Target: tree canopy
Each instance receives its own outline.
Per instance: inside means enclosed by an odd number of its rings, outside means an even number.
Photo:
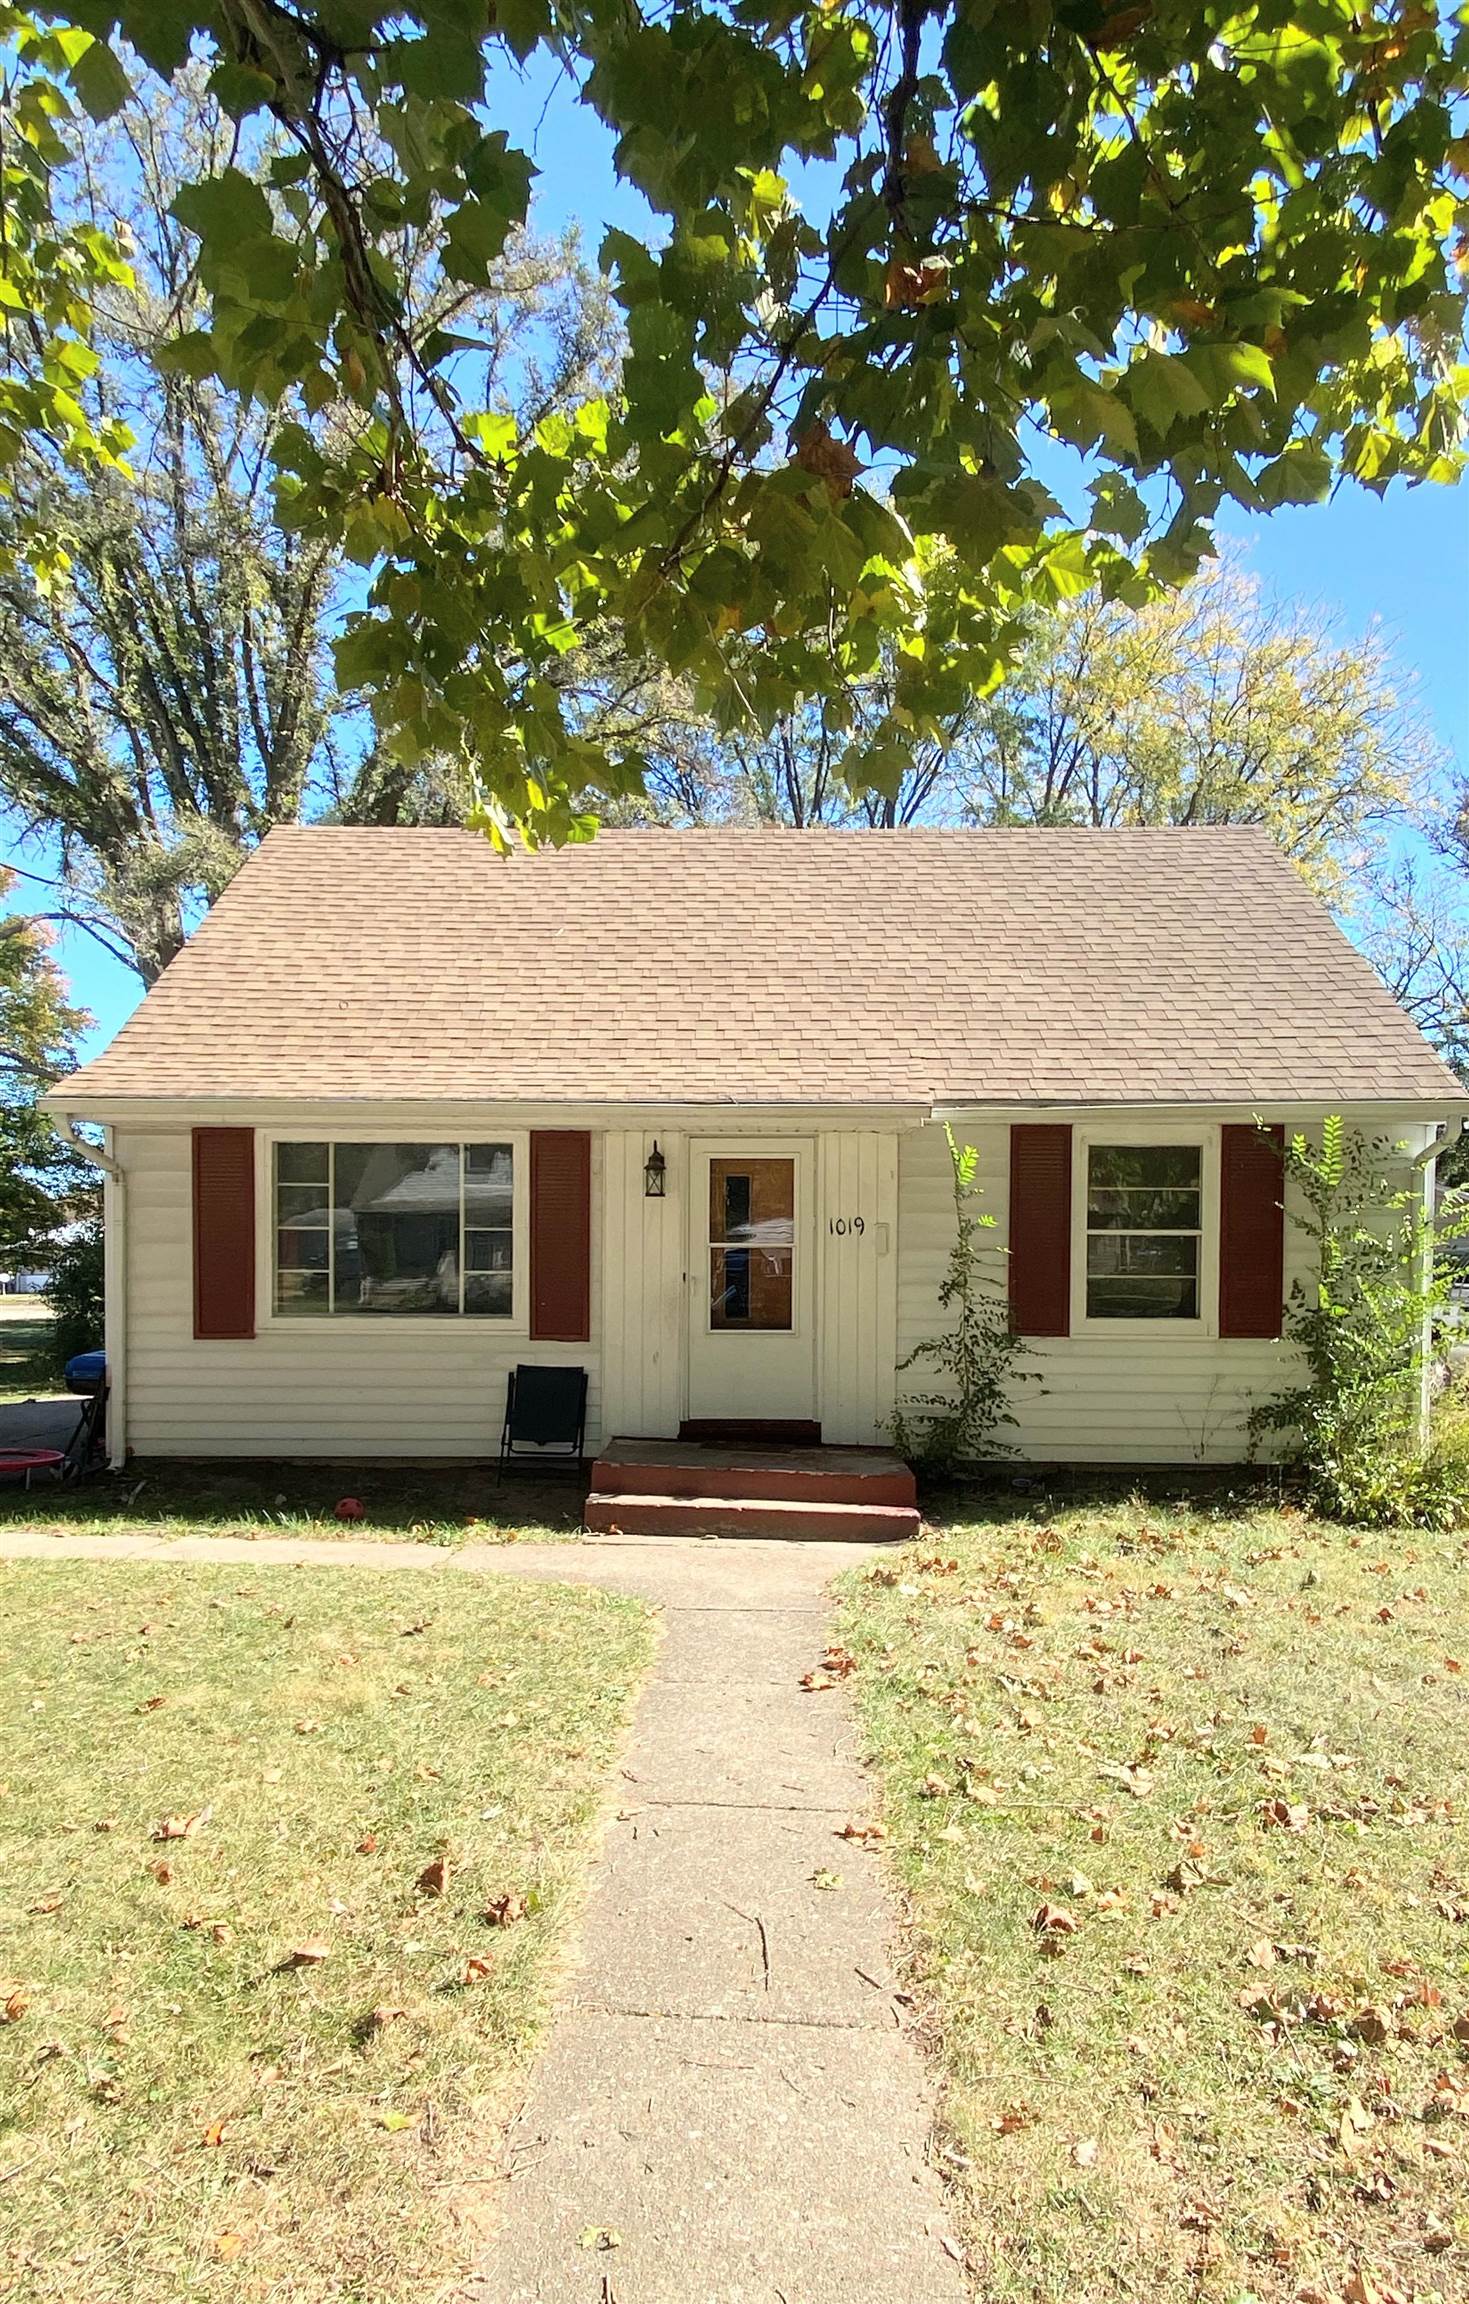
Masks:
[[[46,198],[70,134],[63,105],[107,116],[139,76],[202,58],[222,107],[277,139],[263,183],[235,158],[205,161],[173,201],[203,301],[154,352],[159,366],[270,406],[279,515],[304,539],[339,539],[369,574],[337,649],[339,680],[370,696],[384,749],[406,770],[436,752],[459,761],[487,825],[564,838],[588,829],[582,795],[628,796],[644,775],[636,734],[585,722],[565,662],[597,629],[683,680],[724,725],[758,729],[813,703],[845,741],[839,775],[881,794],[969,694],[993,687],[1023,640],[1028,609],[1087,591],[1133,601],[1197,568],[1224,498],[1255,508],[1320,499],[1341,476],[1375,488],[1459,470],[1466,142],[1455,122],[1469,76],[1469,32],[1420,0],[956,0],[724,0],[651,11],[569,0],[76,0],[4,21],[19,66],[6,101],[33,137],[5,143],[31,219],[7,255],[9,421],[39,429],[58,457],[97,462],[116,442],[75,426],[63,380],[88,361],[86,301],[116,252],[47,237]],[[627,320],[621,383],[527,422],[493,387],[484,338],[456,309],[456,290],[481,288],[527,211],[533,167],[496,123],[486,72],[544,47],[573,75],[659,223],[646,239],[612,231],[600,253]],[[855,734],[850,696],[888,649],[897,669],[881,723]]]

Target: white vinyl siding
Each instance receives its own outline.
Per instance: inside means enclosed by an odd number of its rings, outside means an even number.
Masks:
[[[589,1373],[589,1436],[599,1434],[601,1384],[599,1255],[600,1139],[592,1138],[592,1337],[591,1343],[532,1342],[520,1323],[472,1319],[353,1321],[273,1320],[262,1296],[257,1335],[244,1341],[195,1341],[192,1310],[191,1139],[187,1129],[152,1132],[124,1129],[115,1146],[127,1172],[127,1257],[128,1445],[137,1455],[332,1459],[491,1457],[498,1451],[508,1371],[519,1362],[585,1366]],[[257,1191],[256,1229],[269,1241],[272,1210],[265,1191]]]
[[[1031,1379],[1015,1383],[1012,1406],[1017,1420],[1003,1435],[1019,1456],[1037,1461],[1199,1463],[1239,1463],[1247,1457],[1249,1408],[1296,1379],[1298,1355],[1282,1341],[1218,1338],[1211,1319],[1198,1322],[1095,1321],[1066,1338],[1029,1340],[1016,1363]],[[953,1239],[954,1217],[948,1152],[941,1128],[927,1126],[900,1139],[899,1359],[943,1325],[936,1297]],[[980,1210],[996,1217],[996,1229],[985,1235],[987,1265],[998,1290],[1006,1287],[1009,1155],[1009,1127],[999,1122],[965,1126],[959,1133],[979,1149]],[[1305,1267],[1306,1237],[1287,1219],[1285,1293]],[[923,1388],[923,1368],[898,1377],[899,1395],[907,1384]],[[1182,1140],[1190,1130],[1159,1126],[1157,1141]]]

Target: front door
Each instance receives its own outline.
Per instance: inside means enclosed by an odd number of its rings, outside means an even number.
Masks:
[[[705,1141],[692,1143],[688,1418],[692,1420],[729,1419],[811,1420],[815,1414],[812,1240],[812,1147],[803,1140]]]

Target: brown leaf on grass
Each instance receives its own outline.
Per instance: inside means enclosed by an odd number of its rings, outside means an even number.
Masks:
[[[819,1692],[831,1689],[837,1685],[835,1678],[828,1673],[817,1669],[810,1669],[799,1680],[799,1687],[806,1692]]]
[[[1276,1948],[1272,1940],[1265,1938],[1259,1938],[1253,1943],[1246,1955],[1247,1964],[1262,1969],[1268,1969],[1274,1966],[1277,1958]]]
[[[164,1707],[168,1701],[167,1697],[161,1694],[156,1694],[140,1701],[133,1709],[136,1714],[147,1714]]]
[[[14,1985],[9,1988],[0,2004],[0,2022],[8,2024],[20,2021],[30,2007],[30,1996],[22,1986]]]
[[[930,1772],[921,1781],[917,1788],[918,1797],[925,1799],[937,1799],[949,1797],[952,1793],[952,1787],[948,1781],[936,1773]]]
[[[1005,2136],[1021,2132],[1034,2124],[1036,2115],[1029,2106],[1018,2100],[1013,2100],[992,2117],[990,2125],[997,2134]]]
[[[1353,2017],[1349,2028],[1354,2035],[1367,2046],[1380,2046],[1385,2044],[1390,2034],[1390,2024],[1386,2012],[1375,2004],[1369,2003],[1362,2006]]]
[[[150,1867],[151,1875],[159,1885],[167,1885],[173,1880],[173,1868],[170,1862],[160,1859]]]
[[[223,2262],[234,2261],[243,2251],[246,2244],[244,2235],[236,2231],[225,2231],[216,2235],[213,2242],[213,2249],[216,2259]]]
[[[510,1927],[526,1917],[528,1908],[525,1896],[507,1891],[490,1899],[484,1908],[482,1917],[488,1925],[500,1928]]]
[[[304,1968],[319,1965],[330,1956],[331,1946],[323,1940],[310,1940],[291,1949],[279,1964],[282,1969]]]
[[[1309,1807],[1303,1803],[1290,1803],[1280,1797],[1262,1804],[1259,1813],[1262,1825],[1299,1833],[1307,1830],[1311,1821]]]
[[[43,1916],[51,1915],[62,1909],[64,1898],[59,1892],[51,1892],[31,1904],[28,1909],[32,1915]]]
[[[378,1843],[376,1835],[371,1832],[365,1832],[356,1844],[356,1852],[363,1855],[369,1855],[377,1851]]]
[[[1031,1925],[1034,1932],[1041,1935],[1070,1935],[1076,1932],[1078,1925],[1077,1919],[1066,1907],[1050,1902],[1043,1902],[1033,1916]]]
[[[1107,1781],[1117,1783],[1134,1797],[1140,1799],[1148,1796],[1154,1786],[1151,1772],[1140,1763],[1129,1764],[1104,1761],[1098,1764],[1097,1775]]]
[[[874,1844],[885,1840],[887,1835],[884,1827],[877,1822],[859,1823],[850,1820],[836,1830],[835,1836],[848,1841],[864,1844]]]
[[[463,1977],[463,1981],[467,1986],[486,1981],[492,1975],[494,1962],[492,1957],[478,1954],[471,1956],[466,1960]]]
[[[206,1807],[191,1815],[172,1815],[162,1818],[153,1826],[150,1836],[154,1841],[169,1842],[193,1838],[209,1819],[212,1812],[210,1806]]]
[[[228,2123],[227,2118],[221,2118],[210,2123],[203,2131],[201,2142],[207,2147],[220,2147],[223,2143]]]
[[[446,1894],[449,1878],[449,1865],[447,1855],[441,1854],[426,1865],[419,1875],[416,1884],[417,1892],[425,1896],[438,1897]]]
[[[841,1643],[828,1644],[822,1658],[822,1667],[839,1680],[850,1676],[857,1670],[857,1657]]]
[[[395,2022],[406,2019],[408,2011],[404,2006],[393,2004],[379,2004],[371,2010],[369,2018],[369,2028],[374,2032],[385,2030]]]

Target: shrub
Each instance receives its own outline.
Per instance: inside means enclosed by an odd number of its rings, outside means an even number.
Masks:
[[[1338,1115],[1325,1121],[1319,1148],[1297,1134],[1286,1148],[1285,1171],[1300,1203],[1290,1216],[1313,1240],[1315,1278],[1294,1288],[1285,1333],[1303,1350],[1307,1381],[1256,1408],[1249,1419],[1252,1444],[1271,1431],[1284,1434],[1315,1509],[1330,1517],[1358,1523],[1456,1526],[1469,1508],[1469,1445],[1425,1445],[1421,1389],[1431,1323],[1444,1302],[1444,1285],[1431,1272],[1428,1223],[1419,1190],[1393,1182],[1391,1168],[1402,1161],[1401,1147],[1349,1134]]]
[[[952,1328],[917,1345],[899,1365],[899,1372],[927,1362],[944,1387],[899,1399],[891,1427],[896,1450],[932,1472],[948,1472],[963,1464],[1012,1452],[999,1429],[1015,1422],[1008,1403],[1015,1360],[1025,1347],[1010,1326],[1008,1303],[983,1270],[982,1233],[995,1227],[995,1217],[974,1209],[981,1192],[976,1148],[959,1144],[951,1128],[945,1127],[952,1171],[956,1234],[938,1299],[941,1308],[957,1312]]]
[[[102,1347],[104,1332],[104,1259],[103,1228],[100,1218],[92,1218],[54,1246],[46,1292],[54,1314],[52,1353],[57,1374],[63,1374],[67,1361],[77,1353]]]

